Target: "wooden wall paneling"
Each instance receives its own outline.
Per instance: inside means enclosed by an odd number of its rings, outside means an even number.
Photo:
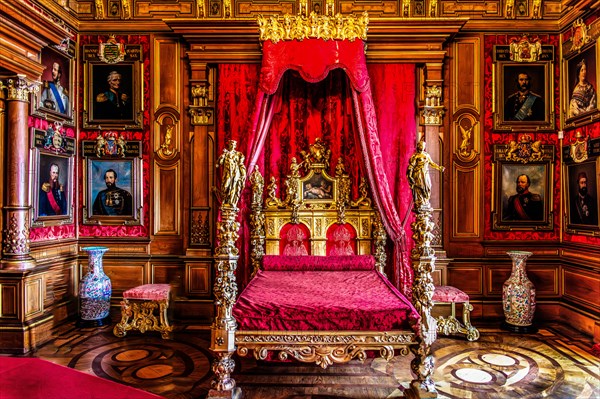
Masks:
[[[472,263],[459,263],[461,264],[451,263],[448,267],[447,278],[448,284],[463,290],[466,294],[479,296],[483,294],[483,268],[480,264]]]
[[[504,283],[509,277],[511,273],[511,265],[501,266],[496,266],[486,265],[486,289],[485,294],[491,296],[502,296],[502,288]]]
[[[110,259],[105,256],[103,260],[103,268],[106,275],[110,278],[112,286],[112,294],[113,300],[117,297],[121,296],[123,291],[148,282],[148,274],[146,270],[146,263],[139,260],[115,259]],[[81,259],[79,266],[79,273],[82,277],[88,270],[88,266],[87,259]]]
[[[189,85],[191,100],[189,108],[191,123],[191,130],[189,138],[189,147],[191,163],[191,174],[188,188],[190,196],[190,236],[189,249],[205,249],[199,253],[205,255],[212,255],[211,246],[214,214],[213,205],[214,200],[210,189],[215,185],[214,178],[216,144],[214,139],[215,123],[215,68],[210,66],[204,61],[197,59],[197,54],[189,54],[191,73]]]
[[[483,166],[480,159],[482,136],[482,131],[480,122],[482,97],[481,54],[481,36],[465,36],[456,38],[450,47],[450,80],[450,106],[450,144],[452,176],[450,180],[450,208],[453,214],[450,220],[451,225],[449,242],[461,241],[460,245],[451,246],[455,248],[463,248],[470,252],[462,243],[466,241],[477,243],[481,241],[482,235],[482,172]],[[455,257],[462,254],[453,249],[448,256]]]
[[[151,246],[151,253],[156,254],[180,254],[182,250],[182,207],[181,148],[183,123],[181,119],[182,108],[181,97],[182,80],[181,67],[181,47],[178,38],[155,36],[153,40],[153,48],[152,55],[153,59],[152,82],[153,116],[154,121],[152,133],[154,154],[152,175],[153,179],[153,196],[152,201],[153,211],[152,230],[153,240]]]
[[[154,235],[158,236],[169,235],[180,236],[181,217],[180,208],[181,210],[180,161],[169,165],[163,165],[155,161],[154,168],[154,185],[155,183],[154,198],[155,209],[154,216]]]
[[[174,298],[183,294],[182,289],[183,277],[185,272],[184,270],[184,266],[179,263],[164,261],[166,262],[152,262],[150,266],[151,270],[151,275],[150,282],[157,284],[170,284],[172,288],[172,295]]]
[[[166,106],[171,107],[179,112],[181,111],[181,94],[182,85],[180,69],[180,44],[178,38],[169,38],[155,37],[153,42],[154,44],[153,81],[154,85],[153,96],[154,111],[155,113],[161,108]]]
[[[592,273],[588,271],[572,268],[566,269],[565,267],[562,271],[563,297],[572,300],[579,305],[586,308],[591,309],[597,312],[600,311],[600,275],[597,273]]]
[[[479,238],[481,232],[480,228],[481,201],[479,191],[481,187],[480,183],[480,168],[477,164],[475,167],[463,167],[458,164],[454,164],[452,172],[452,201],[453,205],[452,210],[452,239],[474,239]]]
[[[481,73],[481,38],[478,36],[469,36],[465,37],[457,37],[453,42],[451,48],[453,71],[452,77],[453,99],[452,104],[454,113],[464,109],[466,109],[476,114],[481,114],[481,92],[482,88]]]
[[[17,280],[4,278],[0,277],[0,320],[7,321],[14,321],[19,318],[20,300],[20,282]]]
[[[188,296],[205,298],[211,296],[212,282],[211,272],[212,268],[212,260],[208,260],[203,262],[190,262],[186,263],[186,293]]]
[[[560,266],[557,264],[538,265],[529,263],[526,267],[526,272],[528,277],[533,284],[536,290],[536,298],[557,298],[560,294],[560,287],[559,276]],[[508,265],[486,265],[486,295],[495,296],[502,296],[502,289],[504,282],[510,277],[512,270],[512,266]]]
[[[34,274],[27,277],[24,282],[24,291],[25,289],[24,302],[25,311],[24,313],[25,319],[30,319],[42,314],[44,310],[45,284],[47,276],[47,273],[41,273],[37,274]]]

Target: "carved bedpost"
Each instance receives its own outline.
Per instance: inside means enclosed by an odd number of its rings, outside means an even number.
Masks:
[[[431,219],[433,210],[429,201],[429,194],[431,190],[431,184],[429,176],[429,165],[443,172],[444,168],[435,164],[424,150],[425,146],[424,142],[419,142],[416,152],[411,156],[407,172],[407,177],[413,192],[415,220],[411,225],[413,232],[414,247],[411,252],[412,265],[414,270],[413,293],[413,304],[421,316],[419,337],[417,346],[412,346],[411,350],[415,357],[411,363],[411,369],[416,378],[410,383],[410,388],[406,393],[406,398],[437,398],[437,391],[432,377],[434,370],[434,360],[431,354],[431,346],[437,338],[437,321],[432,316],[434,286],[432,274],[435,268],[435,257],[431,242],[434,237],[433,231],[435,226]]]
[[[237,285],[234,273],[237,267],[238,251],[235,244],[239,236],[240,223],[236,221],[239,211],[237,204],[246,180],[246,170],[244,164],[244,155],[235,149],[236,145],[235,141],[230,141],[217,162],[217,167],[223,166],[221,190],[216,190],[221,203],[220,208],[221,219],[217,224],[217,246],[215,250],[215,259],[216,265],[214,291],[216,310],[216,316],[211,328],[211,344],[210,349],[215,355],[212,368],[216,378],[211,382],[212,387],[207,398],[241,398],[241,392],[231,375],[234,369],[235,363],[232,357],[235,351],[235,334],[237,327],[237,323],[231,312],[237,296]]]
[[[385,269],[386,261],[387,257],[385,249],[385,245],[387,240],[387,234],[385,230],[381,216],[377,209],[375,212],[375,219],[373,222],[373,231],[374,245],[375,247],[374,252],[374,256],[377,270],[381,273],[385,275]]]
[[[259,271],[262,259],[265,254],[265,215],[263,211],[263,201],[264,179],[256,165],[250,176],[250,180],[252,191],[252,197],[250,222],[251,232],[250,240],[251,246],[251,260],[253,268],[252,277]]]

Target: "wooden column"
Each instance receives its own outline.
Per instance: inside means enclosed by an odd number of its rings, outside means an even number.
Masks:
[[[3,221],[2,260],[0,264],[2,269],[27,269],[35,266],[35,262],[30,255],[30,247],[29,243],[30,229],[29,180],[30,175],[29,164],[29,144],[28,121],[29,93],[40,88],[31,85],[25,80],[25,76],[20,74],[13,78],[7,79],[5,83],[0,81],[0,88],[7,90],[6,103],[7,135],[5,161],[5,199],[3,209]]]

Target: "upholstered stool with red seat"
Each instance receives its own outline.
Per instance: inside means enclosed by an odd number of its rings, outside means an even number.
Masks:
[[[117,337],[124,337],[129,330],[137,330],[144,334],[147,331],[156,331],[160,332],[163,339],[168,339],[173,329],[168,320],[167,313],[170,296],[170,284],[145,284],[128,290],[123,293],[123,300],[121,303],[122,320],[114,327],[113,332]],[[155,310],[159,312],[155,316]]]
[[[469,341],[474,341],[478,339],[480,335],[479,331],[470,324],[470,313],[474,308],[469,302],[469,296],[464,292],[457,288],[450,286],[436,286],[433,297],[434,308],[441,305],[450,305],[451,313],[448,317],[439,316],[437,320],[437,333],[447,335],[459,333],[465,334]],[[456,303],[463,303],[462,314],[462,324],[456,317]]]

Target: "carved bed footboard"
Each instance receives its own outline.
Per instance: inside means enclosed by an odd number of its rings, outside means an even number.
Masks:
[[[303,362],[315,363],[321,367],[326,368],[335,363],[345,363],[354,359],[365,360],[367,356],[367,351],[378,351],[380,356],[389,361],[397,353],[405,357],[409,352],[409,346],[417,343],[415,334],[405,331],[374,332],[368,331],[268,331],[237,331],[235,339],[238,355],[247,356],[251,350],[257,360],[266,360],[270,352],[276,353],[279,360],[286,360],[290,357]]]

